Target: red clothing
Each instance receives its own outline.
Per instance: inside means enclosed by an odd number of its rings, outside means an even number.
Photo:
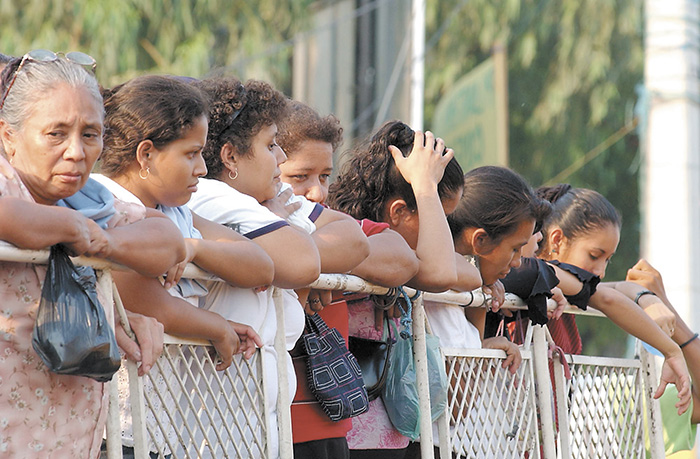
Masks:
[[[580,354],[582,351],[582,342],[576,323],[574,314],[565,314],[559,319],[555,320],[553,319],[549,321],[547,325],[554,342],[561,347],[564,352],[568,354]]]
[[[347,419],[336,422],[330,420],[323,410],[308,386],[307,381],[305,357],[301,357],[293,357],[294,366],[297,380],[297,390],[291,408],[293,443],[299,443],[329,438],[345,437],[346,433],[352,428],[352,419]],[[319,313],[328,326],[337,328],[347,343],[348,337],[348,307],[340,292],[334,292],[334,301]]]
[[[362,226],[362,229],[366,236],[371,236],[380,233],[386,229],[390,227],[387,223],[376,222],[366,219],[357,222]]]
[[[567,354],[580,354],[582,350],[582,341],[576,323],[574,314],[565,314],[559,319],[550,319],[547,326],[554,342],[557,345]],[[555,422],[558,430],[559,429],[558,416],[558,401],[555,392],[554,405]],[[549,368],[552,387],[556,385],[554,378],[554,368],[553,363],[550,359],[549,364]]]
[[[344,437],[352,427],[352,419],[347,419],[337,422],[331,421],[322,409],[307,384],[307,367],[304,357],[293,357],[295,372],[297,380],[297,390],[291,408],[293,443],[299,443],[324,439]],[[329,327],[338,329],[345,340],[347,346],[348,336],[348,306],[341,292],[335,291],[333,295],[333,302],[322,310],[319,314]],[[367,237],[379,233],[390,227],[385,223],[379,223],[365,219],[358,222]]]

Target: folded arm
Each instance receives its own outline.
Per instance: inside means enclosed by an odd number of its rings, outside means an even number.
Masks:
[[[369,243],[360,226],[352,217],[340,212],[325,208],[315,223],[317,228],[315,232],[311,235],[318,249],[321,263],[321,273],[347,273],[361,263],[369,254]]]
[[[274,265],[270,258],[260,246],[240,235],[231,229],[217,223],[205,219],[193,213],[193,223],[202,235],[202,239],[188,239],[188,244],[191,244],[192,252],[190,260],[203,269],[217,276],[236,287],[251,288],[268,285],[272,283],[274,275]]]
[[[105,230],[110,240],[111,249],[107,258],[113,261],[128,267],[148,277],[156,277],[161,275],[174,265],[185,258],[185,248],[184,241],[180,232],[174,224],[165,216],[153,216],[127,225],[115,227]]]
[[[267,254],[271,258],[274,265],[274,278],[271,284],[283,288],[297,288],[306,286],[318,279],[320,272],[320,263],[319,252],[311,236],[291,226],[286,226],[253,239]]]
[[[407,282],[417,274],[419,265],[415,252],[410,248],[401,235],[390,229],[386,229],[381,232],[368,237],[369,247],[369,256],[349,272],[372,283],[388,287],[394,287],[402,285]]]
[[[13,197],[0,197],[0,239],[8,242],[20,248],[34,250],[44,249],[58,243],[63,243],[74,246],[73,250],[78,254],[82,254],[88,249],[90,240],[90,230],[88,226],[88,220],[77,211],[62,207],[38,204]]]

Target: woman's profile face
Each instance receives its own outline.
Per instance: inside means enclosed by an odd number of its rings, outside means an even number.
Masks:
[[[530,241],[535,223],[533,219],[528,219],[521,222],[514,231],[504,237],[499,242],[493,249],[486,253],[479,255],[479,262],[480,270],[484,284],[489,285],[506,276],[512,268],[516,268],[520,266],[523,247]]]
[[[252,139],[250,149],[247,155],[237,157],[236,165],[238,172],[236,179],[232,181],[232,186],[239,191],[255,198],[259,203],[276,197],[281,185],[280,176],[281,172],[279,166],[287,159],[285,153],[277,143],[276,138],[278,130],[276,124],[272,124],[263,127]]]
[[[616,224],[609,223],[601,227],[593,229],[572,239],[568,239],[564,237],[555,254],[551,257],[563,262],[568,263],[590,272],[602,278],[604,278],[607,267],[618,246],[620,235],[620,231]]]
[[[281,177],[282,181],[291,185],[295,195],[305,196],[310,201],[323,204],[328,194],[330,178],[333,168],[333,147],[331,143],[308,139],[299,143],[297,149],[291,154],[287,150],[288,158],[280,167],[282,172]]]
[[[167,144],[160,148],[156,148],[150,155],[148,166],[149,172],[146,180],[136,180],[139,184],[143,183],[145,189],[138,196],[147,207],[154,207],[159,204],[173,207],[185,205],[197,189],[198,179],[206,174],[207,170],[205,162],[202,156],[202,150],[206,142],[208,123],[206,116],[201,115],[181,137]]]
[[[95,162],[102,151],[103,119],[103,108],[101,102],[95,99],[86,88],[73,88],[64,82],[53,88],[34,103],[20,129],[4,137],[7,142],[6,151],[8,158],[31,194],[38,203],[52,205],[61,199],[71,196],[83,187]]]

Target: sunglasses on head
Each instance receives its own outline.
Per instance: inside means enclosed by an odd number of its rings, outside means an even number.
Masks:
[[[245,108],[246,104],[246,100],[244,100],[240,108],[237,109],[233,111],[229,119],[227,124],[231,125],[240,114],[243,109]],[[245,88],[243,84],[239,83],[237,87],[237,90],[239,94],[245,94]]]
[[[0,101],[0,111],[3,107],[6,99],[19,73],[28,61],[43,63],[52,62],[62,57],[70,62],[80,65],[84,67],[89,67],[94,74],[97,65],[94,58],[84,53],[75,51],[65,54],[43,49],[37,49],[29,52],[24,55],[13,74],[12,79],[6,88]]]
[[[228,126],[221,131],[220,138],[224,138],[230,131],[234,129],[233,123],[238,117],[246,106],[247,102],[244,99],[241,106],[233,111],[229,116],[226,123]],[[237,88],[239,94],[245,94],[245,89],[243,84],[240,82]]]

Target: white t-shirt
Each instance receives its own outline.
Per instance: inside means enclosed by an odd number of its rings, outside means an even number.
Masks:
[[[429,301],[424,301],[425,312],[427,317],[433,334],[439,337],[441,347],[448,348],[473,348],[480,349],[482,346],[479,330],[466,318],[464,308],[456,304],[440,303]],[[457,426],[450,426],[450,436],[454,435],[456,429],[462,431],[462,435],[467,436],[463,431],[472,432],[474,427],[470,422],[468,417],[466,424],[464,421]],[[437,424],[433,423],[433,440],[435,445],[439,447],[439,440]],[[459,445],[462,447],[468,451],[468,445]]]
[[[272,450],[272,457],[277,457],[277,434],[276,411],[278,380],[276,363],[278,357],[274,347],[274,341],[277,330],[277,324],[271,288],[261,293],[250,289],[235,288],[221,282],[211,282],[206,284],[210,294],[200,300],[200,307],[216,312],[229,320],[250,325],[260,336],[264,345],[266,372],[266,389],[268,400],[270,427],[273,439]],[[193,194],[187,205],[198,215],[209,220],[222,224],[253,240],[290,224],[285,221],[257,202],[255,198],[240,192],[221,181],[210,179],[200,179],[197,192]],[[286,346],[288,350],[292,349],[303,332],[305,321],[304,312],[294,291],[285,289],[282,296],[284,301]],[[289,220],[293,225],[310,233],[317,229],[314,223],[324,208],[299,196],[293,196],[286,203],[301,202],[301,207],[290,216]],[[286,356],[289,379],[289,392],[292,397],[296,391],[296,379],[291,358],[288,353]],[[280,193],[290,186],[284,184]]]
[[[429,301],[425,301],[424,306],[433,334],[439,337],[440,341],[441,347],[452,348],[472,348],[481,349],[481,344],[480,333],[476,327],[467,320],[463,307],[454,304],[440,303]]]
[[[208,179],[200,179],[197,192],[193,194],[187,206],[202,217],[229,227],[244,236],[253,239],[288,225],[286,222],[258,203],[253,197],[243,194],[221,181]],[[230,320],[251,326],[261,337],[265,345],[273,345],[276,328],[276,320],[270,289],[259,293],[252,289],[234,288],[224,282],[212,282],[205,283],[210,292],[200,303],[200,307],[213,311]]]
[[[187,205],[196,213],[202,217],[229,227],[252,240],[289,224],[251,197],[240,192],[221,181],[210,179],[200,179],[197,190]],[[258,293],[251,289],[232,288],[222,282],[206,284],[211,293],[203,299],[202,307],[216,312],[228,319],[249,325],[255,329],[266,344],[273,345],[276,330],[275,313],[270,290]],[[285,301],[285,327],[288,350],[292,349],[302,332],[305,324],[304,315],[293,290],[285,290],[283,294]],[[317,229],[314,223],[323,210],[322,206],[312,202],[301,196],[292,195],[287,204],[299,202],[302,206],[289,217],[289,222],[311,234]],[[283,184],[280,193],[291,187],[287,184]],[[230,305],[245,304],[245,308]]]

